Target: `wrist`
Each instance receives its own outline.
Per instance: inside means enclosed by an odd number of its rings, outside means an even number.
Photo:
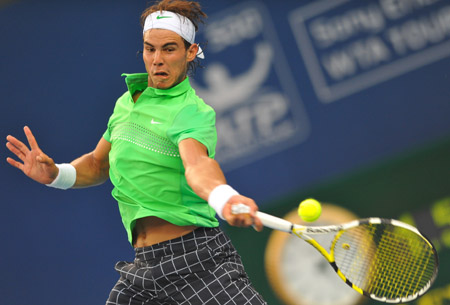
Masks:
[[[214,188],[211,192],[208,197],[208,202],[211,207],[213,207],[216,212],[221,219],[224,219],[223,214],[222,212],[225,205],[229,200],[232,196],[239,195],[239,193],[230,186],[226,184],[222,184]]]
[[[75,184],[76,180],[76,170],[74,166],[70,164],[66,163],[62,164],[54,164],[58,167],[59,171],[57,177],[54,179],[52,183],[46,185],[50,187],[61,189],[65,190],[70,188]]]

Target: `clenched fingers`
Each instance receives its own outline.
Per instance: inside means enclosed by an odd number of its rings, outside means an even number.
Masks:
[[[229,201],[224,207],[223,212],[224,217],[230,225],[239,227],[243,227],[254,226],[255,230],[260,231],[263,229],[263,225],[260,219],[256,215],[258,208],[254,201],[250,198],[238,195],[239,196],[233,196]],[[232,207],[239,205],[244,205],[249,208],[247,211],[235,213],[232,212]]]

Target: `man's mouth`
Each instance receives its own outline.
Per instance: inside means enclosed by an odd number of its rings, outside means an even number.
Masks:
[[[155,72],[154,75],[160,77],[167,77],[168,75],[168,73],[164,72],[160,71],[162,72]]]

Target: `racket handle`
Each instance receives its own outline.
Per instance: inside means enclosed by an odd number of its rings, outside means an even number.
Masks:
[[[286,220],[261,212],[257,211],[259,212],[256,212],[256,216],[262,221],[263,225],[272,229],[274,229],[286,232],[291,233],[293,225],[292,223]]]
[[[257,213],[256,211],[256,216],[262,221],[263,225],[272,229],[274,229],[286,232],[291,233],[293,225],[292,223],[286,220],[258,211]],[[251,209],[247,206],[243,204],[235,204],[237,205],[233,205],[231,209],[233,214],[249,213]]]

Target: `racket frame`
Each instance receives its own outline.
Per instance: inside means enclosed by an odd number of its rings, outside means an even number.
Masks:
[[[397,220],[372,217],[363,219],[355,220],[342,224],[337,225],[317,226],[306,226],[295,224],[286,220],[257,210],[256,215],[262,222],[264,226],[273,229],[296,235],[308,243],[321,253],[322,255],[329,263],[341,279],[352,288],[361,294],[378,301],[388,303],[402,303],[413,301],[426,292],[431,286],[437,277],[439,262],[437,253],[431,242],[415,227]],[[431,249],[433,250],[436,263],[434,273],[428,284],[411,296],[389,299],[385,297],[381,298],[369,293],[365,291],[348,280],[338,267],[334,259],[334,247],[339,237],[344,231],[358,226],[364,224],[383,224],[381,223],[391,224],[395,226],[403,228],[412,232],[420,236],[423,240],[427,242]],[[334,238],[331,247],[330,253],[314,239],[308,235],[332,233],[330,232],[336,232],[337,234]],[[232,205],[232,214],[249,213],[251,209],[247,206],[242,204]]]

